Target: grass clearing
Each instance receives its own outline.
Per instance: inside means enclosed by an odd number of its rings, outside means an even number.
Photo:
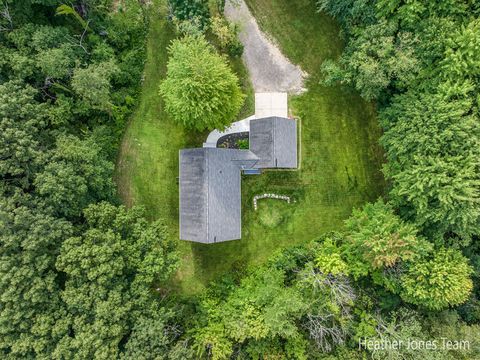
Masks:
[[[339,228],[354,207],[375,199],[383,192],[384,182],[380,171],[382,154],[377,144],[380,131],[377,125],[374,108],[349,89],[338,87],[324,87],[319,84],[319,67],[323,60],[340,54],[342,46],[335,22],[327,16],[315,13],[311,0],[247,0],[248,4],[263,30],[272,36],[282,49],[284,54],[310,74],[306,93],[290,99],[290,108],[301,121],[301,144],[302,162],[300,171],[268,171],[259,176],[242,176],[243,240],[210,245],[180,242],[181,266],[171,285],[185,295],[199,292],[207,283],[233,268],[259,264],[280,248],[310,240],[327,231]],[[139,106],[126,132],[117,167],[117,179],[120,194],[127,204],[144,204],[151,219],[163,218],[172,236],[178,237],[178,150],[185,147],[201,146],[207,134],[191,133],[176,124],[164,113],[158,91],[158,85],[164,76],[167,57],[166,47],[174,35],[164,16],[165,9],[161,7],[159,12],[152,15],[144,84]],[[249,96],[240,118],[253,114],[253,95],[242,61],[236,60],[232,64]],[[295,203],[288,204],[282,200],[260,199],[258,211],[253,210],[253,196],[267,192],[291,196]]]

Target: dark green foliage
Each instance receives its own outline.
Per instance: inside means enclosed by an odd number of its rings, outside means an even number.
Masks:
[[[408,32],[399,33],[397,25],[393,22],[386,21],[366,27],[360,35],[352,40],[343,54],[338,65],[330,60],[323,63],[323,70],[326,76],[325,81],[328,85],[338,81],[353,85],[366,100],[377,99],[384,90],[393,85],[403,88],[414,80],[419,71],[418,60],[414,53],[412,45],[416,41],[414,35]]]
[[[182,333],[181,326],[172,322],[175,320],[172,312],[167,312],[163,309],[161,309],[151,317],[143,317],[137,320],[134,328],[125,347],[125,350],[120,359],[131,360],[181,360],[194,359],[195,352],[189,347],[187,341],[179,341],[176,345],[175,342]]]
[[[118,355],[138,319],[160,311],[151,286],[161,286],[175,268],[176,260],[175,244],[166,238],[163,226],[158,222],[148,223],[139,209],[128,210],[106,203],[91,205],[102,200],[116,201],[113,180],[114,145],[133,104],[143,66],[143,37],[146,32],[139,2],[127,0],[127,11],[108,13],[112,2],[100,0],[63,8],[65,14],[53,17],[59,1],[9,1],[1,3],[0,40],[0,298],[0,358],[28,358],[112,358]],[[12,26],[4,22],[11,14]]]
[[[168,0],[171,11],[172,16],[173,16],[180,20],[186,20],[195,21],[199,23],[202,29],[207,27],[209,21],[210,15],[208,4],[208,0]]]
[[[6,187],[20,187],[25,189],[30,187],[35,173],[42,165],[45,160],[45,156],[42,152],[48,139],[46,131],[48,125],[47,108],[45,104],[39,104],[33,99],[37,93],[32,87],[23,85],[18,82],[11,81],[0,85],[0,139],[1,143],[0,152],[0,178]]]
[[[106,63],[92,64],[85,68],[76,68],[72,77],[72,89],[79,97],[86,107],[93,109],[108,111],[112,108],[110,97],[111,86],[110,81],[113,76],[119,71],[115,63],[111,62],[104,62]]]
[[[55,268],[55,262],[64,239],[72,234],[73,228],[68,222],[54,217],[36,207],[28,197],[0,199],[0,291],[2,295],[0,299],[0,357],[5,358],[30,358],[39,357],[48,358],[53,352],[57,342],[68,333],[69,321],[60,294],[62,280]]]
[[[128,210],[105,203],[86,207],[85,214],[87,228],[81,236],[68,238],[64,242],[56,262],[57,269],[66,275],[65,288],[62,292],[62,298],[72,319],[72,330],[74,335],[64,339],[69,351],[87,358],[101,358],[108,359],[118,356],[118,344],[129,332],[130,327],[141,314],[149,314],[156,309],[152,296],[150,287],[154,280],[165,281],[176,267],[175,243],[167,239],[164,228],[158,221],[150,224],[144,219],[142,209],[135,208]]]
[[[391,106],[383,110],[380,115],[385,131],[382,141],[386,149],[389,162],[385,167],[385,175],[394,182],[390,194],[392,202],[400,208],[405,217],[414,221],[430,236],[441,241],[443,234],[454,233],[468,240],[472,234],[477,234],[480,230],[479,226],[480,208],[478,204],[480,197],[479,189],[480,181],[478,160],[480,156],[480,123],[476,112],[477,106],[470,94],[473,89],[466,84],[461,89],[453,89],[446,84],[434,92],[410,91],[393,99]]]
[[[37,174],[34,181],[34,185],[38,194],[42,197],[46,206],[51,207],[51,211],[60,216],[79,216],[83,208],[96,201],[113,199],[114,194],[113,181],[113,164],[106,157],[99,144],[92,138],[81,140],[73,136],[58,136],[55,149],[48,156],[49,160],[44,169]]]
[[[347,38],[347,46],[339,61],[326,61],[323,66],[327,84],[338,81],[354,85],[366,99],[380,99],[380,119],[385,132],[382,142],[387,153],[389,162],[385,167],[385,175],[392,183],[390,199],[403,218],[415,222],[424,234],[442,244],[451,233],[455,239],[459,238],[462,245],[467,245],[472,235],[479,233],[480,206],[479,205],[480,170],[478,165],[480,132],[478,106],[480,63],[478,59],[480,44],[479,6],[473,2],[443,1],[379,2],[353,0],[345,2],[322,0],[317,2],[319,9],[330,13],[340,20]]]

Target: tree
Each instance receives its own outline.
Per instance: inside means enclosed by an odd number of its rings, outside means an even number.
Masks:
[[[138,317],[151,315],[156,309],[156,304],[153,299],[151,287],[154,281],[164,282],[176,267],[177,259],[175,248],[175,243],[167,238],[163,226],[158,222],[148,224],[144,217],[144,211],[138,207],[129,210],[106,203],[101,203],[85,208],[86,230],[82,235],[68,238],[63,244],[55,266],[66,275],[65,288],[62,292],[62,298],[72,319],[72,332],[61,341],[64,348],[74,352],[76,356],[84,358],[110,359],[118,356],[120,341],[129,334],[131,326]]]
[[[299,275],[299,279],[297,286],[301,291],[305,302],[309,304],[306,314],[302,320],[302,325],[307,331],[310,337],[314,342],[317,349],[326,353],[331,352],[336,347],[345,344],[351,324],[352,318],[352,307],[356,298],[356,294],[347,277],[340,273],[334,275],[330,273],[325,273],[311,263],[307,263]]]
[[[181,360],[194,359],[194,352],[182,341],[176,342],[182,333],[181,327],[173,322],[175,313],[161,308],[150,317],[143,317],[137,320],[128,341],[125,346],[125,350],[122,354],[121,359],[128,360],[172,360],[176,359]]]
[[[170,57],[167,67],[167,77],[160,86],[160,93],[164,98],[166,111],[178,122],[190,128],[201,130],[218,128],[222,129],[231,123],[242,106],[244,97],[238,84],[238,79],[229,68],[224,58],[217,55],[203,37],[186,36],[182,39],[173,41],[169,48]]]
[[[206,28],[209,20],[210,15],[209,6],[208,0],[169,0],[170,11],[172,16],[182,21],[194,21],[199,22],[202,28]]]
[[[37,174],[34,181],[36,192],[42,197],[45,204],[51,208],[52,212],[60,216],[73,217],[79,217],[83,208],[96,201],[113,199],[114,192],[113,177],[113,164],[106,159],[106,155],[95,141],[93,137],[82,140],[74,136],[58,136],[56,148],[50,152],[49,160],[42,171]]]
[[[342,250],[337,244],[335,240],[341,234],[333,234],[333,236],[329,236],[324,238],[322,243],[317,246],[316,250],[315,265],[322,273],[326,274],[330,274],[334,276],[341,275],[348,275],[350,272],[350,268],[348,264],[342,259]]]
[[[45,147],[45,143],[48,123],[48,114],[46,105],[37,103],[34,98],[37,93],[32,87],[23,85],[19,82],[10,81],[0,85],[0,179],[10,187],[15,186],[27,188],[31,185],[35,172],[39,170],[45,159],[42,151]]]
[[[443,334],[436,338],[427,332],[423,326],[425,322],[417,312],[404,308],[400,308],[387,319],[377,316],[376,334],[368,339],[376,341],[380,343],[387,344],[396,342],[399,346],[384,346],[378,349],[370,349],[371,359],[376,360],[410,359],[415,360],[449,360],[454,359],[448,350],[442,348],[442,342],[441,338],[446,336]],[[426,340],[424,339],[429,339],[432,343],[435,341],[437,347],[416,346],[412,345]]]
[[[197,347],[211,355],[213,359],[225,359],[232,353],[232,347],[234,343],[246,345],[251,358],[256,358],[268,354],[272,341],[280,340],[297,344],[302,343],[302,337],[296,326],[295,321],[301,317],[307,306],[303,301],[301,296],[297,289],[284,286],[284,275],[282,271],[270,268],[261,268],[243,280],[240,286],[235,289],[224,301],[215,297],[206,297],[202,303],[200,323],[196,326],[197,330],[195,336]],[[294,346],[298,356],[291,356],[288,358],[300,358],[303,349]]]
[[[70,75],[74,64],[74,57],[72,53],[72,49],[67,45],[57,48],[50,49],[40,52],[38,56],[38,65],[46,77],[52,77],[50,78],[60,79]]]
[[[365,28],[354,38],[350,41],[348,46],[338,63],[328,60],[323,64],[322,69],[325,75],[325,83],[330,85],[338,81],[353,85],[365,99],[370,100],[377,98],[389,86],[394,83],[401,88],[412,82],[419,70],[418,61],[415,56],[413,46],[415,40],[411,33],[405,32],[398,33],[398,29],[395,23],[383,21],[377,24],[371,25]]]
[[[418,237],[414,226],[404,222],[394,213],[393,208],[379,199],[375,204],[366,204],[362,210],[355,209],[351,217],[345,222],[347,231],[343,248],[349,267],[349,271],[355,276],[360,276],[376,270],[392,267],[403,261],[411,261],[430,250],[431,246],[424,240]]]
[[[478,54],[480,47],[480,19],[475,19],[464,25],[458,30],[450,36],[447,42],[447,47],[445,53],[445,58],[442,60],[441,65],[443,74],[448,78],[454,79],[477,78],[480,74],[480,61]]]
[[[239,25],[234,23],[230,22],[223,17],[219,16],[213,17],[210,25],[210,29],[217,39],[219,45],[222,51],[226,51],[232,56],[241,56],[243,51],[243,45],[238,39]]]
[[[416,261],[409,264],[405,273],[401,278],[402,290],[400,295],[406,301],[426,308],[432,310],[441,310],[448,307],[461,304],[467,300],[473,287],[472,281],[470,277],[472,270],[467,260],[458,250],[441,248],[431,255]]]
[[[0,358],[50,358],[59,340],[68,333],[69,319],[60,296],[61,278],[55,268],[55,263],[62,241],[73,234],[73,226],[68,222],[54,217],[36,207],[34,201],[28,196],[12,196],[7,199],[0,196],[0,294]]]
[[[117,65],[111,61],[96,64],[92,64],[84,68],[78,68],[74,70],[72,80],[72,88],[84,103],[91,108],[106,111],[111,109],[112,105],[110,97],[111,85],[110,79],[119,71]]]
[[[480,124],[473,112],[475,108],[474,101],[471,97],[472,87],[466,82],[463,86],[456,88],[443,84],[432,91],[413,90],[394,98],[391,106],[379,113],[385,132],[381,140],[386,150],[389,162],[384,169],[386,177],[394,182],[390,194],[393,204],[399,207],[405,217],[413,220],[431,238],[441,242],[444,234],[452,232],[468,240],[471,235],[479,232],[480,209],[478,205],[480,180],[478,162],[480,155]]]

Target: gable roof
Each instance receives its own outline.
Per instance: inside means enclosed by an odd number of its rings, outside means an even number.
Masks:
[[[250,121],[250,149],[259,159],[256,168],[297,168],[297,144],[296,121],[291,119],[279,117],[269,117]]]
[[[201,148],[197,149],[185,149],[180,151],[180,239],[206,243],[211,243],[237,239],[241,238],[241,170],[252,168],[258,159],[251,151],[245,150],[210,148]]]
[[[180,150],[179,163],[180,176],[179,180],[180,190],[180,239],[203,243],[213,243],[237,239],[241,239],[241,171],[265,168],[297,168],[297,144],[296,121],[280,117],[269,117],[250,121],[250,150],[229,149],[205,147],[201,148]]]

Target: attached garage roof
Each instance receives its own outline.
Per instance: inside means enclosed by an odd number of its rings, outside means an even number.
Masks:
[[[291,119],[279,117],[269,117],[250,121],[250,149],[259,159],[256,168],[297,168],[297,134],[296,121]]]

